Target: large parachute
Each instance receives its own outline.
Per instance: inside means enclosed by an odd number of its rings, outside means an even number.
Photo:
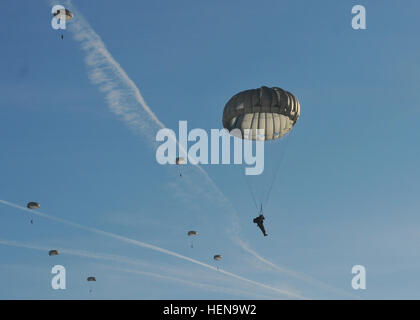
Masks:
[[[269,147],[277,153],[283,153],[284,149],[279,142],[285,136],[292,130],[299,118],[301,110],[299,101],[293,94],[278,87],[270,87],[262,86],[261,88],[242,91],[232,97],[226,104],[224,108],[222,121],[223,127],[229,131],[231,135],[242,139],[251,140],[255,140],[264,142],[264,154],[266,155]],[[276,158],[275,163],[276,169],[266,174],[261,175],[262,184],[252,186],[249,181],[252,180],[256,181],[259,177],[246,177],[245,180],[250,190],[255,207],[259,211],[259,215],[263,216],[263,206],[267,203],[276,178],[277,172],[281,166],[281,158]],[[265,168],[269,167],[268,160],[264,165]],[[265,156],[263,159],[268,159],[271,157]],[[262,221],[259,225],[263,226]],[[265,230],[262,229],[265,236]],[[260,194],[256,196],[255,193]]]
[[[277,139],[290,132],[300,116],[300,105],[298,100],[294,95],[289,92],[277,87],[269,88],[264,86],[258,89],[253,89],[240,92],[231,98],[227,103],[224,109],[222,122],[224,127],[229,131],[236,129],[241,130],[242,138],[252,140],[272,140]]]

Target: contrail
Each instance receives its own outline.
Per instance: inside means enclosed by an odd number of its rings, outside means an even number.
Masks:
[[[296,293],[289,291],[277,288],[255,281],[246,278],[238,275],[210,265],[200,261],[177,253],[163,248],[140,241],[102,230],[95,228],[86,226],[64,219],[60,218],[38,211],[31,210],[16,204],[2,200],[0,200],[2,204],[34,214],[47,219],[71,226],[83,230],[118,240],[127,243],[140,247],[149,249],[182,259],[212,270],[217,271],[228,276],[242,281],[251,284],[288,296],[301,299],[306,299],[306,298]]]
[[[237,294],[247,296],[254,296],[266,299],[273,299],[265,295],[257,294],[242,290],[204,283],[187,280],[172,276],[159,274],[154,272],[150,272],[123,268],[116,268],[107,266],[103,266],[109,269],[117,271],[126,272],[134,274],[149,276],[161,279],[168,280],[185,284],[204,289],[231,294]],[[86,258],[132,264],[145,266],[146,264],[140,260],[122,256],[109,254],[88,252],[90,251],[63,248],[58,247],[59,254],[64,254]],[[52,248],[48,247],[14,241],[6,240],[0,240],[0,245],[15,247],[47,252]]]
[[[139,89],[125,71],[109,52],[101,38],[93,29],[82,15],[72,4],[70,0],[66,4],[75,12],[75,20],[69,23],[69,29],[74,35],[75,40],[79,42],[86,55],[85,62],[89,70],[88,74],[90,79],[94,84],[98,85],[100,90],[105,94],[110,110],[119,117],[135,132],[147,137],[146,141],[155,147],[156,143],[154,133],[159,129],[165,128],[165,126],[159,119],[147,104]],[[301,280],[305,281],[308,277],[278,266],[262,257],[249,247],[240,237],[240,228],[239,217],[234,207],[204,169],[198,164],[193,165],[204,175],[205,179],[216,193],[216,199],[229,210],[232,219],[231,223],[232,225],[228,234],[232,241],[261,262],[268,265],[281,272],[288,271],[284,273]],[[175,139],[175,141],[183,153],[190,159],[190,156],[179,142]],[[329,287],[325,283],[324,287]]]
[[[253,251],[252,252],[253,256],[257,257],[259,261],[261,261],[270,266],[274,269],[285,274],[297,279],[301,280],[310,284],[317,285],[326,289],[332,292],[348,296],[355,298],[361,298],[354,294],[338,289],[320,281],[307,275],[292,271],[285,268],[280,267],[268,260],[259,255],[258,253],[249,248],[245,248],[246,244],[240,240],[239,245],[243,247],[243,249],[249,252]]]
[[[237,294],[246,296],[250,296],[250,292],[248,292],[241,290],[213,285],[195,282],[190,281],[170,276],[161,275],[143,271],[137,270],[128,269],[120,268],[113,268],[107,267],[113,270],[135,274],[150,276],[174,281],[193,286],[207,289],[213,291],[219,292],[221,291],[225,293],[232,294]],[[273,299],[266,296],[253,293],[252,295],[265,299]]]

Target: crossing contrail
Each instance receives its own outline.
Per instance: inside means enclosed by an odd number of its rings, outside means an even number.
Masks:
[[[212,291],[223,292],[229,294],[236,294],[246,296],[252,296],[267,299],[274,299],[270,296],[262,295],[239,289],[225,287],[217,285],[192,281],[169,275],[165,275],[154,272],[143,271],[137,269],[119,268],[104,266],[105,268],[117,271],[153,277],[160,279],[172,281]],[[84,250],[79,250],[59,247],[55,247],[59,252],[61,254],[69,255],[92,259],[110,261],[135,265],[138,266],[151,266],[138,259],[133,259],[128,257],[110,254],[91,252]],[[52,247],[41,246],[28,243],[6,240],[0,240],[0,245],[34,250],[48,252]]]
[[[61,218],[47,214],[37,210],[36,211],[28,209],[19,205],[4,200],[0,200],[0,203],[47,219],[93,233],[111,238],[140,247],[163,253],[183,260],[188,261],[214,271],[216,271],[235,279],[273,291],[293,298],[306,299],[303,296],[294,292],[274,287],[255,281],[246,278],[225,270],[213,266],[200,261],[163,248],[154,245],[106,231],[99,229],[83,225]]]

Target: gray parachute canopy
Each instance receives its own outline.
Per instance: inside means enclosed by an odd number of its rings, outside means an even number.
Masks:
[[[181,157],[177,157],[176,160],[176,164],[178,165],[182,165],[186,164],[187,161],[186,158]]]
[[[59,254],[58,250],[50,250],[49,252],[49,256],[54,256],[59,255]]]
[[[36,202],[30,202],[27,204],[27,208],[30,209],[36,209],[40,208],[40,204]]]
[[[198,232],[193,230],[192,230],[188,232],[188,236],[197,236],[198,234]]]
[[[96,277],[91,276],[87,278],[88,283],[89,282],[93,282],[91,281],[96,282]]]
[[[214,255],[214,260],[218,261],[222,260],[222,256],[220,255]]]
[[[62,19],[66,19],[64,20],[69,21],[73,19],[73,14],[70,10],[66,9],[59,9],[53,13],[54,17],[55,17]]]
[[[281,137],[289,132],[293,127],[297,121],[300,115],[300,105],[298,99],[291,93],[277,87],[269,88],[264,86],[258,89],[254,89],[243,91],[237,94],[230,99],[225,106],[223,114],[223,126],[229,131],[236,129],[240,130],[242,139],[257,140],[273,140]],[[234,136],[238,136],[235,132],[231,132]],[[247,136],[247,128],[249,131]]]

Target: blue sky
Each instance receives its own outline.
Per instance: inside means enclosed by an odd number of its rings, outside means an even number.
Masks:
[[[111,109],[105,93],[89,80],[92,69],[85,63],[86,53],[74,35],[79,16],[70,22],[63,41],[59,31],[51,29],[51,4],[39,1],[1,1],[0,68],[0,199],[24,206],[29,201],[39,201],[44,213],[158,246],[212,265],[213,254],[222,254],[221,268],[251,280],[293,292],[309,298],[351,298],[353,293],[362,298],[420,298],[419,216],[418,183],[420,176],[418,119],[420,115],[418,18],[419,2],[408,0],[399,5],[394,1],[234,1],[136,1],[114,2],[73,0],[71,9],[80,14],[100,37],[111,55],[136,85],[155,115],[168,127],[177,131],[179,120],[188,120],[188,128],[220,129],[223,107],[230,97],[239,91],[264,85],[281,87],[294,93],[300,99],[302,114],[291,135],[277,144],[270,144],[266,151],[266,172],[255,181],[257,188],[264,186],[278,160],[281,167],[265,212],[269,237],[264,238],[252,222],[257,213],[246,185],[242,165],[203,166],[218,189],[213,188],[197,169],[187,166],[180,180],[177,168],[158,165],[148,136],[132,128]],[[47,299],[91,298],[126,299],[196,299],[291,298],[180,259],[39,217],[32,226],[27,212],[0,204],[0,241],[16,241],[21,246],[0,245],[0,298]],[[65,254],[49,258],[46,251],[27,248],[28,244],[42,248],[84,250],[93,255],[111,254],[130,258],[109,260]],[[351,267],[357,264],[365,265],[367,272],[367,290],[355,292],[351,287]],[[367,10],[367,30],[356,31],[351,28],[351,7],[363,3]],[[67,271],[67,290],[51,290],[51,266],[63,264]],[[239,228],[240,238],[254,251],[274,264],[299,274],[294,277],[263,262],[238,245],[233,238],[233,228]],[[185,233],[194,228],[200,233],[192,250]],[[90,274],[98,277],[92,295],[85,280]],[[128,101],[140,110],[141,106],[128,96]],[[239,218],[239,224],[232,223],[235,213]]]

